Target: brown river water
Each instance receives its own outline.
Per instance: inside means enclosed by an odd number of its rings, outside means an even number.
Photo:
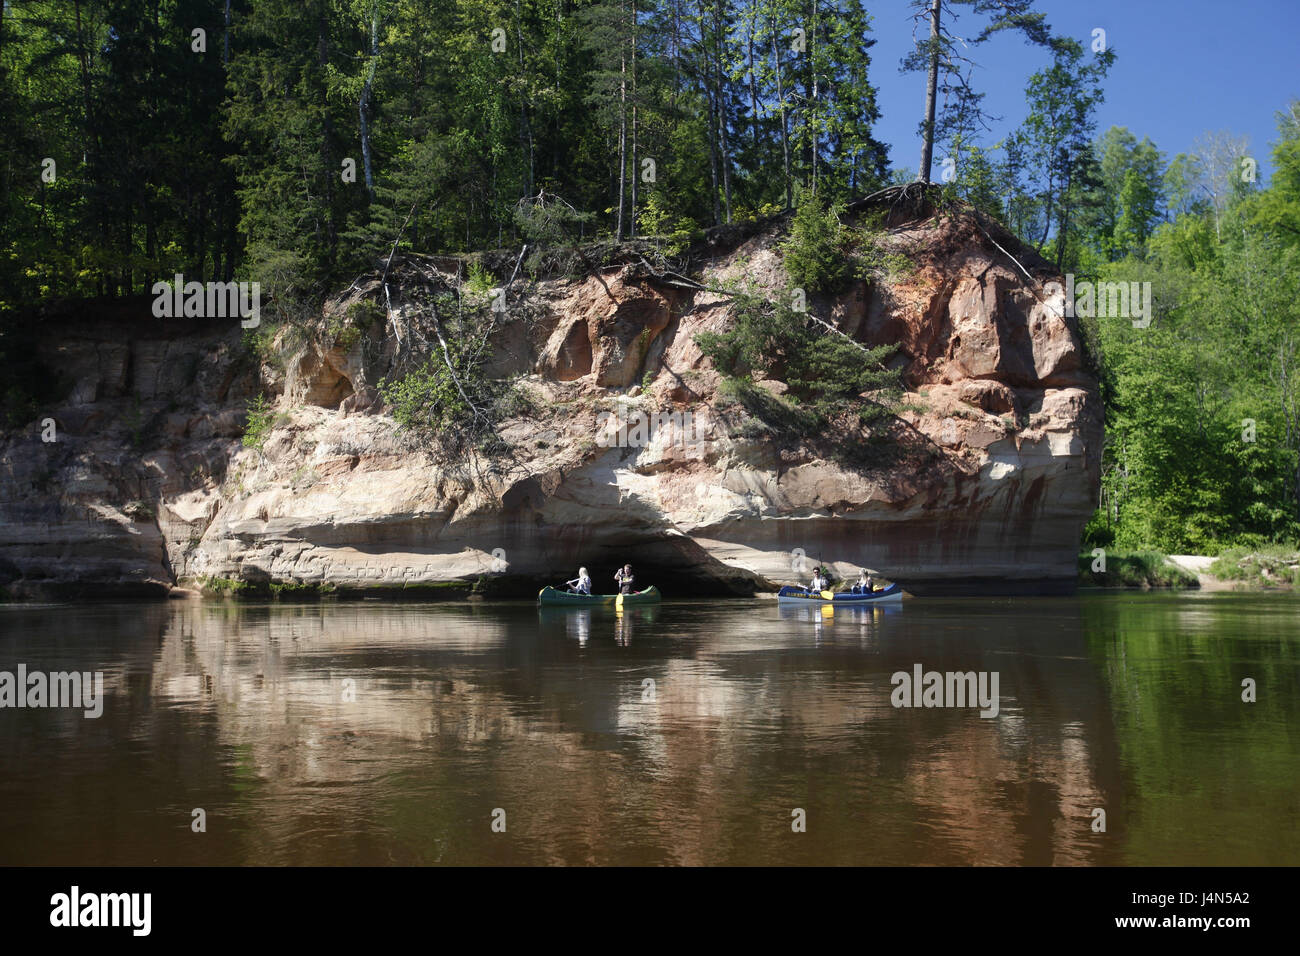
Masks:
[[[895,607],[821,613],[762,600],[684,601],[625,611],[540,609],[531,604],[249,603],[184,601],[157,604],[0,606],[0,672],[102,672],[102,716],[68,708],[0,708],[0,864],[994,864],[1139,865],[1300,864],[1300,598],[1283,594],[1128,594],[1054,598],[917,599]],[[997,716],[981,717],[978,707],[896,707],[894,676],[919,666],[925,671],[997,674]],[[1255,682],[1255,703],[1241,699],[1247,678]]]

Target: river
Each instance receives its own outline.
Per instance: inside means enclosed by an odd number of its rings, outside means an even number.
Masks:
[[[763,600],[687,601],[627,610],[540,610],[531,604],[251,603],[184,601],[150,604],[0,605],[0,670],[102,672],[102,716],[71,708],[0,708],[0,864],[1004,864],[1137,865],[1300,864],[1300,598],[1287,595],[1126,593],[1057,598],[916,599],[897,607],[820,613]],[[982,716],[977,706],[895,707],[895,676],[919,665],[926,671],[997,674],[997,716]],[[1242,700],[1245,679],[1254,681],[1254,703]]]

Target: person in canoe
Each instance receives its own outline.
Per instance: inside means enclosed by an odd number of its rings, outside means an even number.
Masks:
[[[873,593],[875,589],[873,579],[866,569],[861,569],[859,577],[852,589],[853,593],[859,593],[868,594]]]
[[[566,582],[566,585],[571,592],[580,594],[591,595],[591,580],[586,567],[580,567],[577,578]]]
[[[809,593],[814,593],[829,589],[829,581],[822,567],[818,566],[814,570],[811,583],[808,589]]]
[[[634,578],[630,564],[625,564],[622,569],[615,573],[614,578],[620,589],[620,594],[629,594],[633,593]]]

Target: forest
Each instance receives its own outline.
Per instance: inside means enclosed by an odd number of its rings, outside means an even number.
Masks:
[[[830,210],[888,185],[923,180],[997,219],[1062,272],[1082,281],[1152,283],[1152,321],[1088,317],[1080,319],[1107,410],[1101,503],[1082,545],[1214,554],[1229,546],[1300,540],[1300,101],[1279,96],[1268,178],[1250,144],[1210,119],[1193,149],[1170,156],[1136,129],[1097,127],[1109,70],[1123,50],[1057,33],[1032,0],[893,0],[888,23],[906,22],[914,49],[900,64],[873,57],[879,11],[860,0],[7,0],[0,7],[0,342],[6,427],[28,426],[49,386],[25,369],[32,306],[54,299],[141,296],[159,279],[259,281],[276,322],[297,322],[395,247],[447,255],[540,242],[651,239],[675,255],[718,226],[763,221],[805,207]],[[1017,36],[1025,46],[1024,119],[995,139],[974,68],[990,38]],[[873,78],[900,69],[916,82],[916,151],[899,157],[875,136],[880,114]]]

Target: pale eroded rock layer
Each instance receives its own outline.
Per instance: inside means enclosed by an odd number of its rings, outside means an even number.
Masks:
[[[249,358],[236,323],[155,320],[147,299],[53,309],[44,318],[45,360],[72,383],[67,399],[0,445],[0,586],[14,596],[164,594],[178,584],[218,579],[260,584],[377,588],[426,595],[456,583],[527,597],[538,583],[562,581],[585,563],[600,584],[625,560],[666,590],[744,593],[775,587],[825,561],[846,577],[865,565],[919,593],[1072,590],[1080,529],[1094,508],[1101,446],[1101,407],[1077,329],[1039,289],[1052,272],[1031,254],[1022,255],[1036,286],[968,220],[893,229],[887,242],[915,268],[894,282],[858,281],[844,295],[809,305],[864,344],[897,344],[912,410],[902,412],[903,453],[871,469],[842,464],[835,453],[748,436],[717,391],[718,378],[692,340],[697,332],[727,327],[726,298],[664,282],[633,266],[536,284],[496,342],[495,375],[519,374],[535,410],[503,429],[515,452],[507,463],[472,459],[436,463],[388,415],[374,386],[393,365],[396,326],[414,319],[399,299],[394,317],[353,307],[377,296],[377,281],[361,282],[329,307],[319,335],[296,348],[282,371]],[[785,283],[774,235],[760,232],[714,259],[699,275],[706,284],[735,279],[775,291]],[[247,404],[258,391],[277,396],[278,421],[260,451],[239,442]],[[610,421],[636,421],[639,412],[655,422],[640,447],[610,447]],[[55,421],[56,441],[42,441],[44,419]]]

